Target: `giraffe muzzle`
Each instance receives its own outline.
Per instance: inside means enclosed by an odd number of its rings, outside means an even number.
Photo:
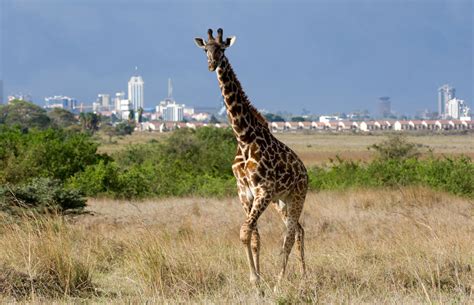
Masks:
[[[215,61],[210,62],[208,63],[208,67],[209,71],[213,72],[214,71],[215,71],[217,67],[217,62]]]

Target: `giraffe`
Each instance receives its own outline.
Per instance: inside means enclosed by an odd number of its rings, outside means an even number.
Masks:
[[[219,27],[217,36],[214,40],[212,28],[208,30],[208,42],[201,38],[195,38],[195,44],[206,52],[209,72],[216,71],[218,82],[224,99],[228,119],[237,140],[237,152],[232,167],[233,172],[237,181],[238,195],[247,217],[240,230],[240,238],[246,252],[250,274],[250,282],[258,286],[260,278],[260,237],[257,226],[257,221],[261,215],[270,204],[275,208],[280,215],[286,227],[282,249],[281,269],[278,278],[276,289],[284,277],[289,255],[296,239],[296,244],[303,277],[305,273],[304,246],[304,230],[299,221],[308,188],[308,178],[306,168],[294,151],[274,137],[266,120],[250,102],[243,90],[224,52],[229,47],[235,43],[235,36],[223,39],[223,30]]]

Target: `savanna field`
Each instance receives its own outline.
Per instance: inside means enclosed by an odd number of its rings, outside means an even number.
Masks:
[[[401,138],[378,134],[285,133],[275,135],[296,151],[310,170],[310,188],[301,220],[306,232],[305,249],[308,272],[306,278],[301,277],[297,256],[291,254],[286,277],[279,292],[273,292],[279,268],[279,256],[284,226],[276,212],[270,206],[258,222],[262,240],[261,263],[264,296],[258,294],[248,280],[248,268],[244,251],[239,238],[239,229],[244,220],[244,213],[235,193],[235,185],[230,168],[235,145],[227,132],[209,129],[164,134],[143,132],[131,135],[110,137],[101,132],[85,137],[46,131],[30,132],[27,140],[19,131],[3,129],[2,158],[2,196],[0,219],[0,303],[82,303],[301,304],[367,304],[468,304],[474,302],[474,199],[473,134],[414,134]],[[60,150],[73,154],[83,148],[81,163],[74,157],[63,167]],[[50,164],[46,172],[42,164]]]

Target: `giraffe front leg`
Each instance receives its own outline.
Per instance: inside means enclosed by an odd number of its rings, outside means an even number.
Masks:
[[[259,262],[260,250],[260,236],[258,230],[258,228],[256,228],[252,231],[251,242],[251,248],[254,262],[257,274],[260,276],[260,266]]]
[[[270,202],[270,197],[265,194],[263,195],[258,195],[253,199],[253,204],[246,220],[242,226],[240,232],[240,238],[245,248],[247,255],[249,265],[250,273],[250,281],[258,285],[260,277],[259,270],[259,261],[260,239],[257,228],[257,223],[258,219]]]
[[[258,285],[259,279],[259,275],[257,272],[251,248],[251,237],[254,230],[254,229],[251,225],[246,222],[241,226],[240,233],[240,239],[244,246],[246,252],[248,263],[250,274],[250,282],[254,284]]]

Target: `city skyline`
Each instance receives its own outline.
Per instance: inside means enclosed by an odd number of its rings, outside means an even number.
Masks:
[[[237,43],[226,52],[251,101],[260,109],[288,111],[297,114],[304,108],[314,113],[329,113],[365,109],[375,113],[379,96],[391,96],[393,111],[410,114],[423,109],[437,110],[437,88],[446,83],[454,85],[460,98],[472,106],[472,5],[469,1],[412,1],[403,5],[388,0],[372,5],[367,1],[329,3],[320,1],[316,3],[298,2],[296,6],[281,2],[274,3],[244,4],[207,2],[186,4],[138,2],[137,6],[119,2],[113,7],[102,1],[88,5],[79,3],[63,4],[48,0],[40,4],[29,1],[15,2],[3,0],[1,13],[2,35],[1,68],[0,78],[4,81],[4,93],[30,92],[36,102],[47,96],[62,95],[72,96],[85,103],[92,103],[97,94],[126,91],[123,85],[133,72],[133,68],[138,65],[147,85],[144,108],[153,108],[166,94],[166,80],[171,76],[176,86],[175,99],[190,105],[217,106],[221,100],[215,75],[208,72],[204,56],[193,46],[193,37],[204,36],[208,27],[224,27],[224,35],[237,35]],[[248,24],[242,24],[229,11],[240,13],[248,18]],[[67,23],[71,18],[63,18],[66,12],[77,20],[87,19],[87,23]],[[121,19],[118,12],[125,9],[129,13]],[[294,51],[302,62],[295,62]],[[287,43],[290,39],[299,43]]]

